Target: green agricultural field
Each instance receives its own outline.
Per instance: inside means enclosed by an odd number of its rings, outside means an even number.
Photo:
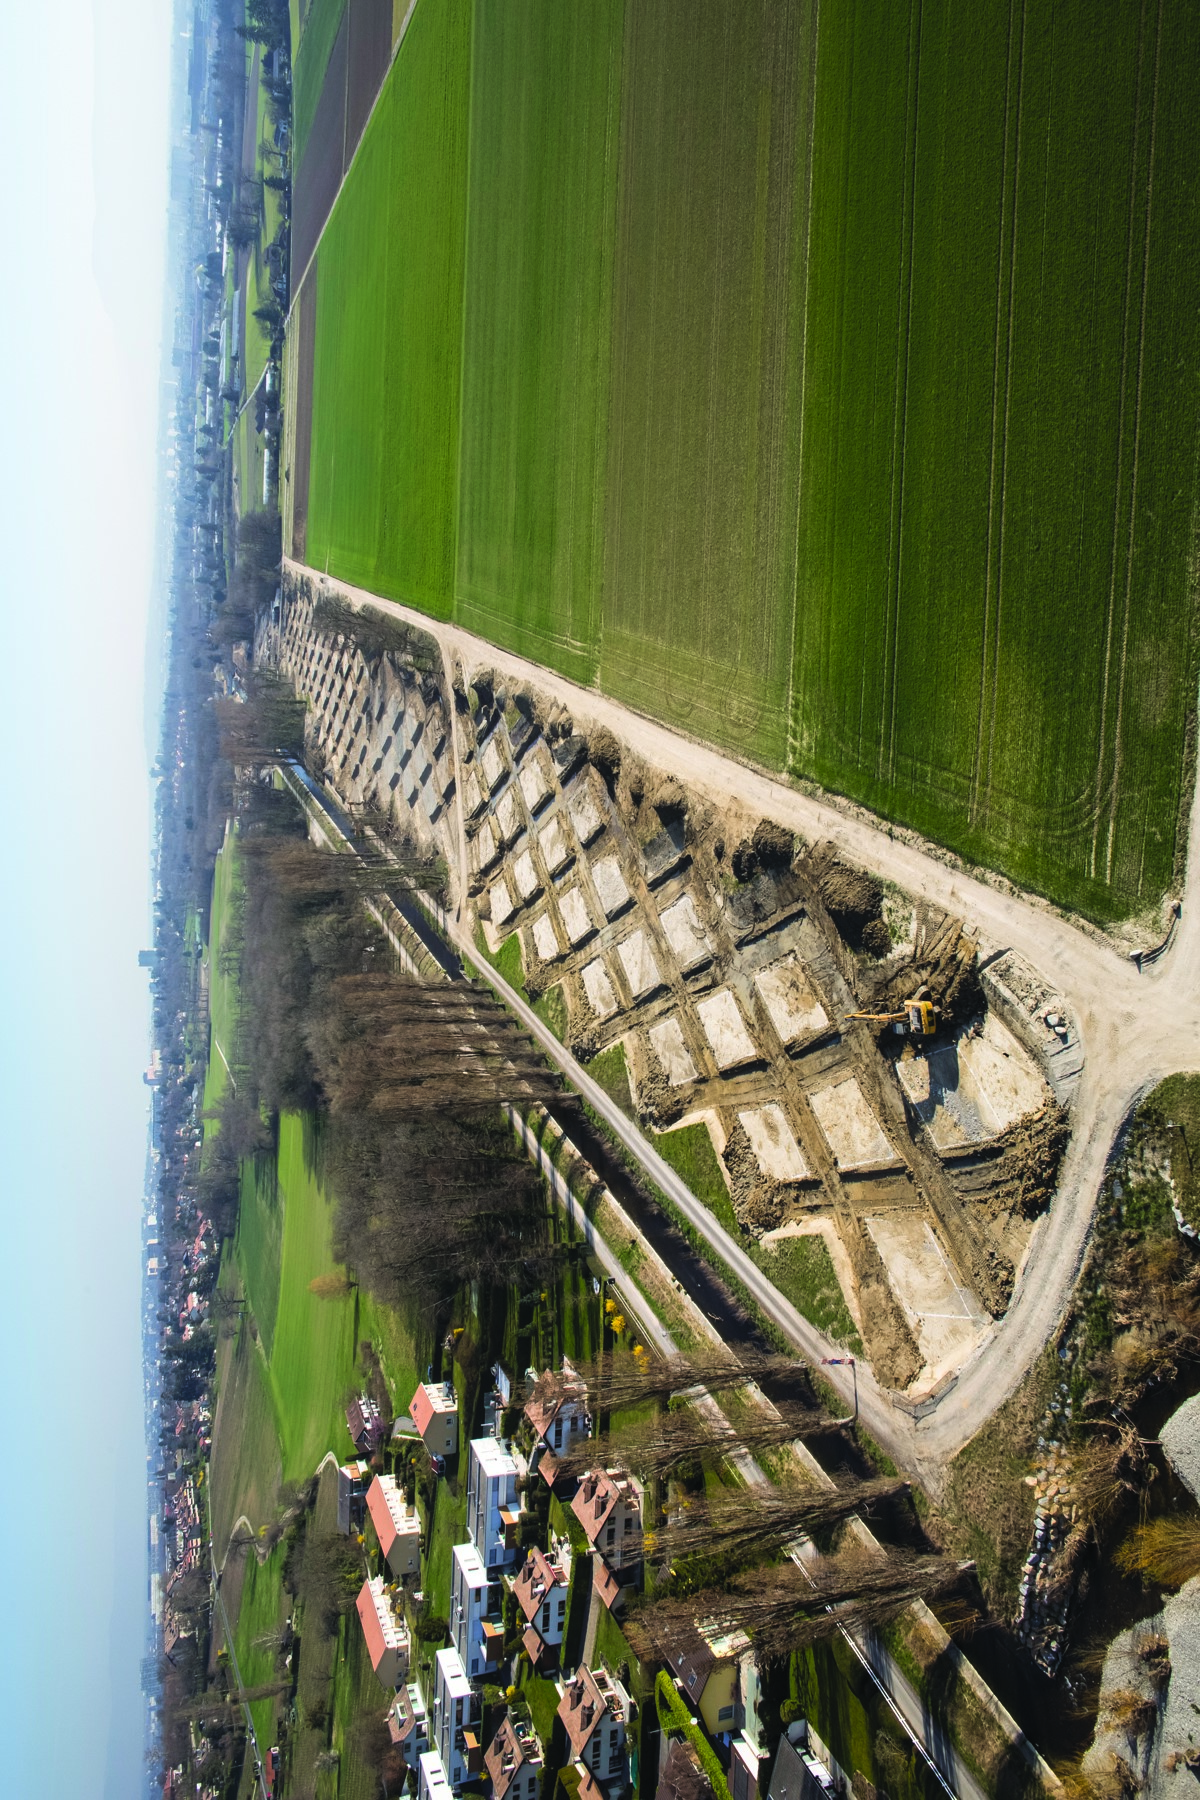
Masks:
[[[286,1611],[282,1586],[284,1551],[280,1545],[262,1565],[252,1553],[247,1558],[237,1618],[233,1628],[234,1642],[243,1683],[248,1688],[270,1684],[277,1679],[275,1651],[261,1642],[279,1627]],[[267,1698],[250,1703],[260,1745],[265,1751],[275,1740],[276,1701]]]
[[[307,557],[357,582],[445,617],[449,609],[454,567],[470,44],[470,8],[436,4],[417,9],[322,238],[317,270],[317,307]]]
[[[1200,197],[1188,124],[1200,57],[1196,9],[940,4],[730,4],[607,0],[587,10],[431,4],[418,8],[320,246],[307,561],[472,629],[698,735],[851,797],[1098,919],[1122,917],[1152,904],[1176,877],[1200,653],[1192,536],[1200,489],[1200,312],[1190,303],[1200,269]]]

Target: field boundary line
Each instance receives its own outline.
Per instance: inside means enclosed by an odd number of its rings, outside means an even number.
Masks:
[[[793,527],[793,573],[787,692],[787,719],[784,770],[791,769],[794,760],[793,751],[796,741],[796,645],[800,605],[800,536],[803,501],[807,411],[809,302],[811,289],[811,235],[817,87],[819,75],[820,34],[820,0],[814,0],[808,88],[807,150],[808,166],[805,194],[804,267],[804,289],[800,343],[800,410],[797,453],[796,498]]]
[[[1121,650],[1117,673],[1117,701],[1113,741],[1113,764],[1106,852],[1106,880],[1111,884],[1122,755],[1122,729],[1131,599],[1140,453],[1140,439],[1152,222],[1154,174],[1162,35],[1162,0],[1158,0],[1155,52],[1145,196],[1145,215],[1139,335],[1134,415],[1132,464],[1126,556]]]

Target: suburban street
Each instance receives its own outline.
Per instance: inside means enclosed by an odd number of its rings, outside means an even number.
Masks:
[[[848,859],[953,914],[989,948],[1016,950],[1062,997],[1078,1031],[1085,1060],[1071,1112],[1072,1134],[1054,1203],[1035,1228],[1008,1313],[990,1326],[964,1366],[938,1391],[916,1405],[880,1387],[865,1364],[858,1371],[860,1413],[867,1428],[898,1465],[936,1488],[942,1466],[976,1433],[1029,1369],[1065,1312],[1085,1253],[1100,1183],[1120,1130],[1138,1099],[1172,1072],[1200,1068],[1200,912],[1195,903],[1200,862],[1200,788],[1193,798],[1182,914],[1169,947],[1158,960],[1141,970],[1111,942],[1037,900],[975,878],[866,817],[813,798],[772,777],[464,631],[287,561],[288,574],[307,578],[352,604],[368,606],[426,632],[440,647],[448,683],[458,667],[466,677],[483,668],[543,692],[569,709],[578,727],[604,726],[651,764],[703,797],[759,811],[810,840],[827,839]],[[836,1349],[771,1284],[628,1119],[504,980],[486,965],[480,970],[653,1181],[705,1237],[802,1355],[817,1362]],[[466,893],[466,839],[459,809],[459,894]],[[850,1371],[836,1368],[824,1372],[850,1403]],[[463,954],[476,955],[465,929],[451,923],[450,932]],[[457,728],[453,752],[461,784]]]

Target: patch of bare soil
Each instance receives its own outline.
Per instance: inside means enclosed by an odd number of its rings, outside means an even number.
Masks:
[[[849,1255],[857,1289],[862,1338],[867,1357],[877,1378],[882,1384],[899,1392],[909,1387],[919,1373],[924,1360],[914,1335],[896,1297],[877,1249],[868,1232],[857,1218],[839,1220],[842,1237]]]

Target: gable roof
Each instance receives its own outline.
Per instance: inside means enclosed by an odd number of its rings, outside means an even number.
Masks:
[[[541,1759],[536,1743],[526,1735],[518,1736],[510,1717],[506,1713],[484,1756],[484,1764],[492,1783],[494,1800],[503,1800],[510,1786],[526,1763],[540,1763]]]
[[[524,1415],[529,1421],[538,1437],[546,1436],[562,1406],[570,1400],[586,1410],[587,1386],[565,1357],[561,1372],[546,1371],[538,1379],[524,1407]]]
[[[566,1586],[566,1575],[556,1562],[552,1562],[540,1548],[535,1547],[529,1553],[513,1584],[513,1591],[527,1620],[532,1620],[556,1585]]]
[[[386,1558],[395,1544],[400,1532],[391,1502],[398,1502],[397,1509],[407,1518],[407,1510],[393,1476],[376,1476],[371,1483],[366,1496],[368,1510],[377,1534],[382,1553]]]
[[[424,1436],[436,1414],[449,1410],[454,1403],[453,1390],[447,1383],[423,1383],[418,1386],[409,1407],[409,1412],[419,1432]]]
[[[582,1664],[572,1680],[566,1685],[558,1709],[558,1717],[562,1720],[570,1743],[573,1757],[579,1757],[595,1730],[609,1711],[611,1696],[602,1690],[594,1673]]]
[[[357,1599],[356,1606],[373,1669],[377,1671],[389,1647],[386,1641],[376,1601],[376,1592],[369,1580],[364,1582]]]
[[[571,1503],[572,1510],[584,1529],[590,1543],[594,1545],[615,1506],[625,1492],[627,1498],[637,1500],[637,1491],[627,1473],[597,1468],[587,1471]]]

